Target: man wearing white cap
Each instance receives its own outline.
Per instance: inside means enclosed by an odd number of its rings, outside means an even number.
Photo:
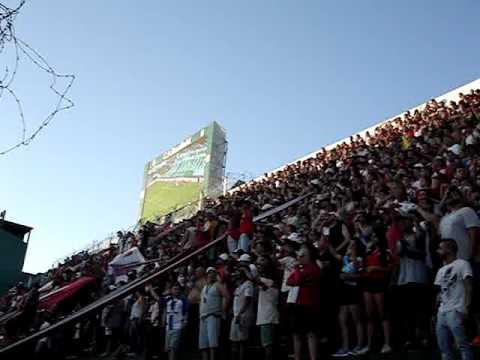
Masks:
[[[241,261],[240,266],[240,272],[237,281],[237,286],[234,292],[233,309],[233,313],[234,317],[231,324],[230,335],[230,339],[232,342],[232,358],[235,360],[244,360],[246,340],[248,340],[250,332],[250,328],[253,324],[254,318],[254,303],[253,299],[254,295],[254,286],[250,278],[249,264],[245,261]],[[246,253],[240,258],[248,256]]]
[[[215,360],[217,349],[219,346],[219,339],[222,315],[226,312],[230,296],[225,288],[218,280],[218,275],[215,268],[209,267],[207,270],[207,282],[201,292],[200,315],[199,344],[199,349],[202,351],[202,360]]]
[[[256,266],[256,265],[251,262],[251,256],[248,254],[244,254],[240,256],[238,260],[241,266],[242,265],[246,265],[249,269],[252,278],[257,278],[258,276],[258,270]]]

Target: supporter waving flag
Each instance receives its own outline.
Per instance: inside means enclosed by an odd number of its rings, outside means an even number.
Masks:
[[[141,264],[145,262],[145,258],[137,247],[134,247],[126,252],[115,257],[109,264],[109,274],[115,276],[115,282],[126,281],[128,280],[127,274],[129,271],[134,269],[138,271],[138,272],[142,270],[144,266]]]

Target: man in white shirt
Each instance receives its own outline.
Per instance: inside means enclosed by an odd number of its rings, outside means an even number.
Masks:
[[[245,348],[246,342],[249,338],[250,328],[253,324],[254,318],[254,302],[253,298],[254,294],[254,286],[252,281],[248,279],[252,276],[249,269],[248,264],[241,264],[239,273],[238,284],[234,292],[233,309],[233,318],[230,331],[230,339],[232,342],[232,358],[236,360],[244,360]]]
[[[222,317],[226,312],[230,300],[230,296],[224,285],[220,282],[216,268],[210,267],[206,269],[207,277],[207,281],[201,292],[201,300],[199,314],[200,318],[199,333],[199,349],[202,351],[202,360],[217,360],[217,350],[219,345],[221,322]]]
[[[165,319],[166,333],[166,350],[169,355],[169,360],[176,360],[180,347],[182,330],[186,324],[188,316],[187,312],[188,310],[188,302],[185,296],[181,295],[180,286],[176,282],[171,289],[171,295],[164,300],[164,305],[166,317]]]
[[[258,299],[257,320],[256,325],[260,327],[261,344],[265,351],[265,360],[273,360],[274,356],[275,330],[279,322],[279,312],[278,308],[279,298],[279,289],[275,284],[273,271],[269,271],[272,267],[270,260],[264,257],[260,257],[257,261],[260,272],[260,276],[256,282],[259,288]]]
[[[439,246],[438,253],[445,265],[439,270],[436,276],[435,283],[440,289],[440,305],[438,310],[436,331],[438,342],[442,355],[443,360],[454,360],[452,341],[450,341],[453,336],[460,352],[462,360],[473,360],[473,354],[466,335],[465,321],[467,317],[471,301],[472,285],[472,270],[470,265],[467,261],[457,258],[458,246],[454,239],[443,239]]]
[[[287,281],[290,275],[293,271],[298,262],[296,258],[294,246],[290,243],[286,243],[284,246],[286,252],[286,256],[278,259],[278,263],[280,264],[283,271],[283,275],[281,289],[282,294],[288,294],[291,287],[287,285]],[[286,295],[282,297],[286,300]]]
[[[463,196],[461,192],[456,188],[451,188],[446,196],[446,204],[449,212],[441,219],[439,226],[440,235],[442,239],[452,239],[456,241],[458,248],[458,258],[469,261],[474,254],[473,253],[480,241],[480,219],[473,209],[464,205]]]

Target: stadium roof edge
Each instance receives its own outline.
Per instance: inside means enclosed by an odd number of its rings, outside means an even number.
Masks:
[[[8,232],[16,234],[18,234],[22,236],[30,232],[33,228],[28,226],[13,222],[5,220],[0,220],[0,227]]]

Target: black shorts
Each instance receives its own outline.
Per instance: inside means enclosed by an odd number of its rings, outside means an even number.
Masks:
[[[317,331],[319,324],[319,318],[318,311],[314,310],[314,307],[306,305],[301,305],[293,304],[289,309],[289,319],[290,331],[294,334],[304,334],[309,332],[313,332]]]
[[[339,285],[339,304],[342,306],[352,305],[356,305],[361,304],[362,300],[362,291],[360,287],[361,286],[344,283]]]
[[[375,294],[379,293],[383,293],[387,292],[388,286],[388,282],[385,280],[381,279],[377,279],[364,278],[362,281],[361,285],[363,292]]]

